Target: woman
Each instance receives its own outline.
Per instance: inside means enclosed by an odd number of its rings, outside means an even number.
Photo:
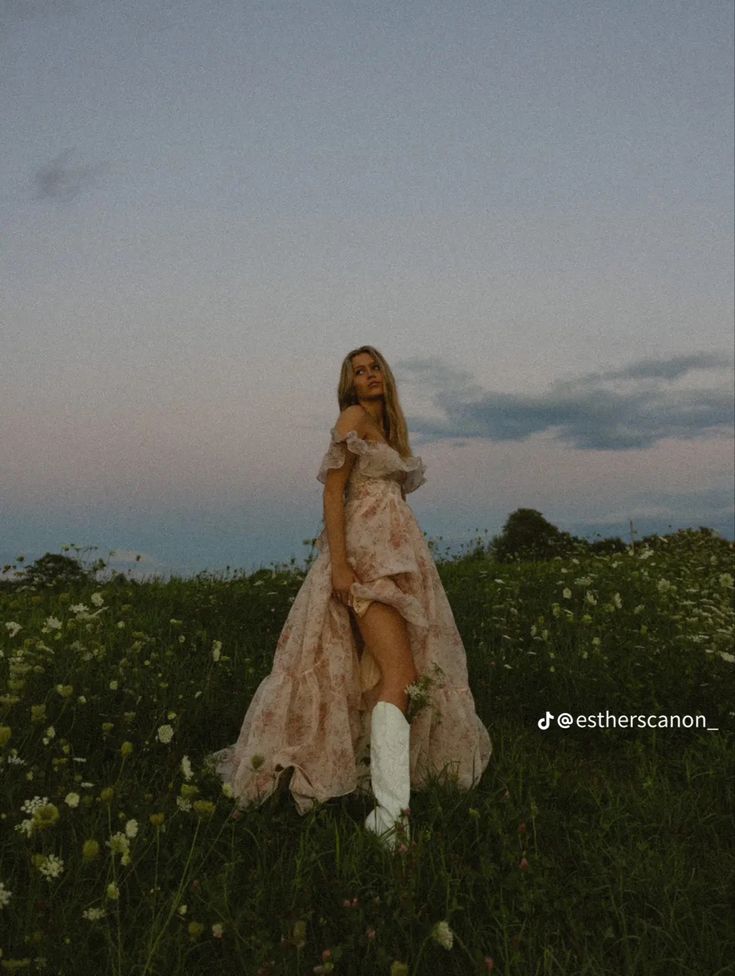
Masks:
[[[259,685],[248,708],[236,743],[210,755],[217,771],[243,806],[264,801],[290,775],[288,786],[302,815],[317,802],[356,791],[371,792],[377,802],[364,824],[393,849],[398,836],[408,837],[407,813],[411,787],[422,789],[430,776],[447,776],[463,790],[476,784],[488,764],[492,748],[489,734],[477,715],[468,682],[465,650],[434,562],[405,496],[426,482],[422,459],[411,455],[405,421],[392,372],[377,348],[364,345],[347,354],[342,364],[338,393],[340,413],[316,478],[323,484],[324,528],[317,541],[318,554],[294,600],[276,646],[272,671]]]

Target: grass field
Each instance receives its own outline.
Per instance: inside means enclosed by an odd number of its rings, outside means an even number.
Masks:
[[[735,546],[715,536],[689,530],[619,554],[500,565],[476,554],[437,564],[465,644],[475,705],[493,740],[493,757],[478,787],[467,794],[439,784],[411,796],[412,842],[406,853],[389,854],[361,826],[371,802],[357,794],[335,799],[300,818],[288,796],[278,795],[234,819],[234,801],[202,764],[204,754],[235,740],[249,699],[270,667],[278,636],[304,572],[275,568],[244,577],[101,583],[58,590],[22,588],[0,592],[0,972],[134,976],[269,974],[501,974],[505,976],[720,976],[735,972],[733,802],[735,687],[733,584]],[[537,721],[547,713],[657,716],[651,727],[540,729]],[[667,716],[699,716],[719,730],[667,727]]]

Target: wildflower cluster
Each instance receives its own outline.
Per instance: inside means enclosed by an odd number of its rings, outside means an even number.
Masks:
[[[422,709],[431,703],[431,689],[442,685],[443,670],[435,663],[430,675],[425,673],[415,682],[407,686],[405,690],[408,697],[407,719],[410,723]]]

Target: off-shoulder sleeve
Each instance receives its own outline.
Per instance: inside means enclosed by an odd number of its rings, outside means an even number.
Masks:
[[[402,487],[405,494],[413,492],[426,482],[425,467],[421,457],[417,456],[402,460],[407,472],[406,476],[402,483]]]
[[[337,437],[336,426],[330,430],[330,445],[322,460],[317,476],[317,480],[326,485],[327,473],[330,469],[340,468],[344,465],[348,450],[354,454],[359,455],[367,453],[369,449],[368,443],[363,439],[359,437],[355,430],[351,430],[341,437]]]

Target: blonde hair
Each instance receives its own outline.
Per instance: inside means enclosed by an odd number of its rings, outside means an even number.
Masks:
[[[383,380],[384,412],[383,417],[384,431],[387,442],[404,458],[412,457],[405,417],[401,407],[394,376],[386,360],[374,346],[364,345],[348,352],[342,363],[337,393],[340,411],[351,405],[359,403],[354,388],[354,373],[351,358],[362,353],[368,353],[380,364]]]

